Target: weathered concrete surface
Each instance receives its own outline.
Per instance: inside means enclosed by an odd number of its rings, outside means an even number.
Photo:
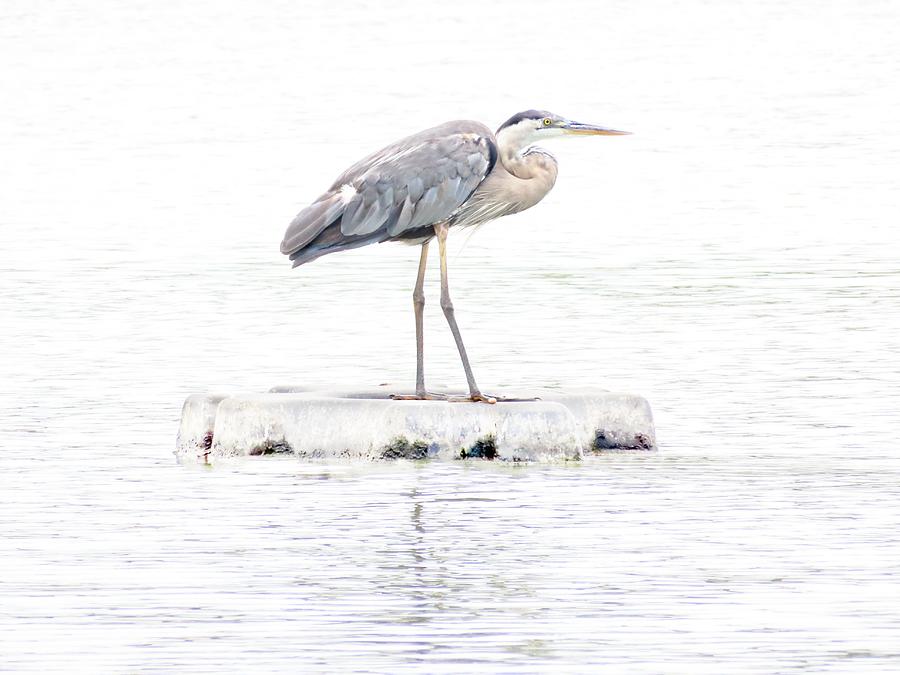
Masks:
[[[216,394],[193,394],[186,399],[183,406],[181,422],[178,434],[177,447],[176,452],[180,455],[186,455],[195,454],[202,457],[207,455],[212,446],[212,442],[218,406],[229,395],[220,393]]]
[[[615,449],[655,449],[655,433],[649,404],[642,397],[590,389],[573,391],[535,390],[502,393],[508,398],[539,400],[507,400],[492,404],[439,401],[395,401],[390,398],[391,393],[408,393],[386,385],[366,390],[311,391],[300,387],[276,387],[266,394],[192,395],[185,401],[176,450],[180,457],[213,460],[219,457],[289,453],[302,458],[409,459],[478,457],[513,461],[578,459],[587,452]]]

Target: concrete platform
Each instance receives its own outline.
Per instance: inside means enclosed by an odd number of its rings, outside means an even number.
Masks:
[[[657,446],[649,402],[639,396],[589,389],[566,391],[545,389],[499,393],[509,398],[540,400],[502,401],[494,404],[435,401],[392,401],[390,394],[407,392],[400,388],[384,385],[366,390],[311,391],[302,387],[282,386],[263,394],[196,394],[186,398],[175,453],[187,460],[213,461],[217,458],[250,455],[289,454],[308,459],[458,459],[475,458],[521,461],[578,460],[585,453],[612,450],[652,450]]]

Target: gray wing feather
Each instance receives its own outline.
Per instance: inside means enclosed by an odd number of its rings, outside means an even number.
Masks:
[[[455,176],[455,177],[445,180],[441,183],[438,189],[438,202],[445,203],[458,201],[459,197],[458,191],[461,183],[459,176]]]
[[[342,174],[327,193],[297,216],[288,228],[281,249],[295,259],[316,256],[360,244],[362,237],[368,243],[398,238],[451,217],[469,197],[490,171],[496,158],[496,148],[493,135],[487,127],[475,122],[460,121],[445,124],[409,137],[368,156]]]
[[[348,204],[341,220],[341,232],[346,236],[359,236],[371,234],[384,227],[392,238],[406,231],[431,225],[452,215],[487,173],[491,158],[490,139],[473,134],[457,133],[446,137],[401,144],[391,153],[379,156],[363,174],[341,185],[351,185],[357,191]],[[468,190],[461,195],[459,171],[461,165],[478,179],[467,183]],[[359,202],[372,205],[367,208],[357,206]]]
[[[381,226],[389,213],[389,208],[382,206],[376,194],[376,199],[367,205],[365,199],[353,200],[344,212],[341,222],[341,232],[348,236],[358,236],[372,233]]]
[[[388,224],[388,232],[389,236],[394,237],[400,233],[408,230],[415,209],[411,197],[407,196],[403,203],[395,221]]]
[[[418,176],[412,176],[407,183],[408,195],[413,204],[422,198],[425,188],[422,178]]]

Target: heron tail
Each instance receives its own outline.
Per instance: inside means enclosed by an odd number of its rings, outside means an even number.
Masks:
[[[301,212],[293,219],[286,232],[280,248],[281,252],[289,257],[295,267],[311,261],[330,253],[357,248],[363,246],[384,241],[388,238],[387,231],[381,230],[363,235],[345,235],[340,228],[346,205],[340,193],[328,192]]]
[[[288,227],[280,247],[281,253],[290,256],[294,261],[299,253],[337,219],[338,221],[343,213],[345,205],[339,192],[328,192],[323,195],[315,202],[298,213]]]
[[[326,228],[324,232],[308,245],[290,255],[290,259],[295,267],[312,261],[327,254],[357,248],[375,243],[380,243],[386,240],[387,235],[382,232],[361,236],[343,236],[340,231],[340,219]]]

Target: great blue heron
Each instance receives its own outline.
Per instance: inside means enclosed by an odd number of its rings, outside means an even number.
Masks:
[[[404,138],[360,160],[341,175],[328,190],[292,220],[281,244],[281,253],[289,255],[295,267],[334,252],[391,240],[422,245],[414,296],[417,355],[416,395],[394,397],[409,399],[447,398],[427,393],[424,382],[423,289],[429,242],[438,239],[441,274],[441,306],[457,346],[469,387],[469,400],[495,403],[496,399],[482,394],[475,381],[457,323],[449,291],[445,242],[451,227],[476,225],[535,206],[553,187],[557,177],[557,162],[550,153],[533,145],[542,140],[565,135],[622,135],[628,132],[575,122],[546,111],[530,110],[511,116],[494,134],[484,125],[474,121],[453,121]]]

